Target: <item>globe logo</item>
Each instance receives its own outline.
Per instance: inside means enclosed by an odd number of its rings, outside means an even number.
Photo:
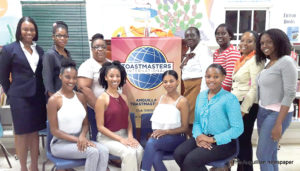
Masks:
[[[121,64],[125,67],[127,73],[127,77],[130,83],[135,87],[139,89],[146,90],[151,90],[157,88],[162,82],[162,73],[166,71],[167,70],[173,69],[173,63],[168,63],[166,58],[162,52],[158,49],[154,47],[150,46],[142,46],[133,50],[128,56],[125,63]]]

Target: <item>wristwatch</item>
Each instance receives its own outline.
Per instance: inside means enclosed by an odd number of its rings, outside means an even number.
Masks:
[[[216,139],[213,137],[212,136],[213,140],[213,143],[216,143]]]

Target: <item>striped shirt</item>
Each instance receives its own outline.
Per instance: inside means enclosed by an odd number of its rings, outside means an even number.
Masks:
[[[213,63],[215,63],[219,64],[225,69],[227,74],[226,75],[225,79],[222,84],[222,86],[225,90],[229,91],[231,90],[232,82],[232,76],[234,69],[235,64],[237,60],[241,57],[240,53],[236,47],[232,45],[231,45],[221,53],[219,53],[219,49],[216,50],[213,55]]]

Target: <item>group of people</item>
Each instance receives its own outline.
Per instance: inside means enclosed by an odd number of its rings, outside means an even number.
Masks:
[[[68,25],[62,21],[55,22],[53,26],[52,37],[54,44],[46,53],[35,43],[38,39],[38,27],[31,17],[22,17],[19,21],[16,33],[16,41],[3,47],[0,56],[0,82],[9,98],[14,126],[16,149],[22,171],[27,171],[27,155],[29,150],[31,159],[30,170],[34,171],[38,170],[38,158],[39,144],[38,131],[46,128],[46,119],[48,119],[53,138],[50,145],[52,154],[57,157],[69,159],[86,158],[85,170],[109,170],[107,166],[109,154],[119,156],[122,161],[121,168],[128,171],[141,170],[150,171],[152,167],[160,171],[167,170],[162,161],[163,155],[168,152],[174,153],[174,159],[182,170],[192,171],[197,170],[207,170],[205,165],[211,162],[225,159],[236,153],[236,142],[240,145],[238,170],[253,170],[253,162],[251,138],[256,118],[259,138],[256,155],[260,163],[261,171],[278,170],[277,159],[277,150],[278,142],[291,121],[293,109],[292,103],[295,96],[296,88],[297,72],[295,63],[290,56],[291,45],[285,33],[278,29],[272,29],[265,31],[259,35],[253,31],[248,31],[243,34],[238,48],[229,43],[234,36],[231,27],[226,24],[219,25],[215,31],[215,35],[219,48],[212,54],[210,49],[200,42],[200,31],[195,27],[189,27],[186,31],[184,40],[188,50],[182,56],[182,61],[181,65],[184,90],[183,96],[176,90],[180,83],[178,72],[170,69],[162,74],[162,84],[167,93],[159,97],[151,119],[153,132],[149,138],[144,149],[134,137],[130,117],[127,97],[122,93],[121,89],[126,82],[126,71],[119,61],[111,61],[106,58],[106,43],[102,34],[95,34],[91,40],[92,57],[80,65],[78,71],[69,51],[65,48],[68,42]],[[87,138],[90,122],[97,126],[91,139]]]
[[[240,150],[238,156],[238,166],[237,170],[253,170],[253,155],[251,139],[254,125],[257,118],[258,135],[259,135],[256,155],[259,161],[261,171],[267,171],[278,170],[277,157],[278,142],[291,122],[293,110],[293,102],[296,92],[297,70],[295,61],[290,55],[292,49],[290,42],[286,34],[282,31],[278,29],[270,29],[263,32],[259,35],[254,31],[247,31],[242,35],[238,49],[230,43],[234,36],[233,32],[230,26],[226,24],[220,24],[215,31],[215,38],[220,47],[210,56],[204,49],[200,52],[196,51],[198,45],[201,48],[199,31],[195,27],[190,27],[185,33],[185,40],[189,50],[183,56],[182,67],[182,76],[184,84],[184,90],[190,106],[190,116],[194,116],[192,128],[192,137],[176,149],[174,155],[176,161],[182,170],[206,170],[205,164],[218,160],[224,159],[235,152],[234,139],[238,139]],[[185,80],[185,74],[197,64],[198,68],[189,71],[198,72],[197,76]],[[201,83],[203,77],[208,87],[199,86],[199,82]],[[212,87],[220,84],[221,87],[215,91]],[[196,89],[197,96],[189,89]],[[213,72],[211,67],[217,68],[218,72]],[[199,43],[192,44],[195,40]],[[195,33],[192,37],[189,33]],[[219,116],[224,112],[225,116]],[[241,113],[238,116],[235,112]],[[209,63],[214,63],[208,66]],[[216,142],[217,148],[214,145]]]

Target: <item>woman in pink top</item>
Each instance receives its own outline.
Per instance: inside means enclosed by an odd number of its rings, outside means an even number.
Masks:
[[[96,119],[98,131],[100,132],[98,136],[98,141],[109,149],[109,153],[120,157],[122,161],[121,167],[122,171],[135,171],[139,170],[141,161],[143,154],[143,149],[137,140],[133,137],[131,121],[130,121],[128,104],[127,97],[123,94],[119,94],[118,89],[124,85],[126,81],[126,73],[125,69],[118,60],[113,62],[107,62],[102,65],[100,72],[99,82],[103,87],[106,91],[100,95],[96,102],[95,107]]]
[[[224,89],[230,92],[231,91],[232,81],[232,76],[235,64],[237,60],[241,57],[240,53],[236,47],[229,43],[234,38],[233,32],[230,26],[226,24],[221,24],[216,28],[215,33],[216,40],[219,45],[219,49],[216,50],[213,55],[213,63],[215,63],[219,64],[225,69],[227,74],[222,84],[223,89]]]

